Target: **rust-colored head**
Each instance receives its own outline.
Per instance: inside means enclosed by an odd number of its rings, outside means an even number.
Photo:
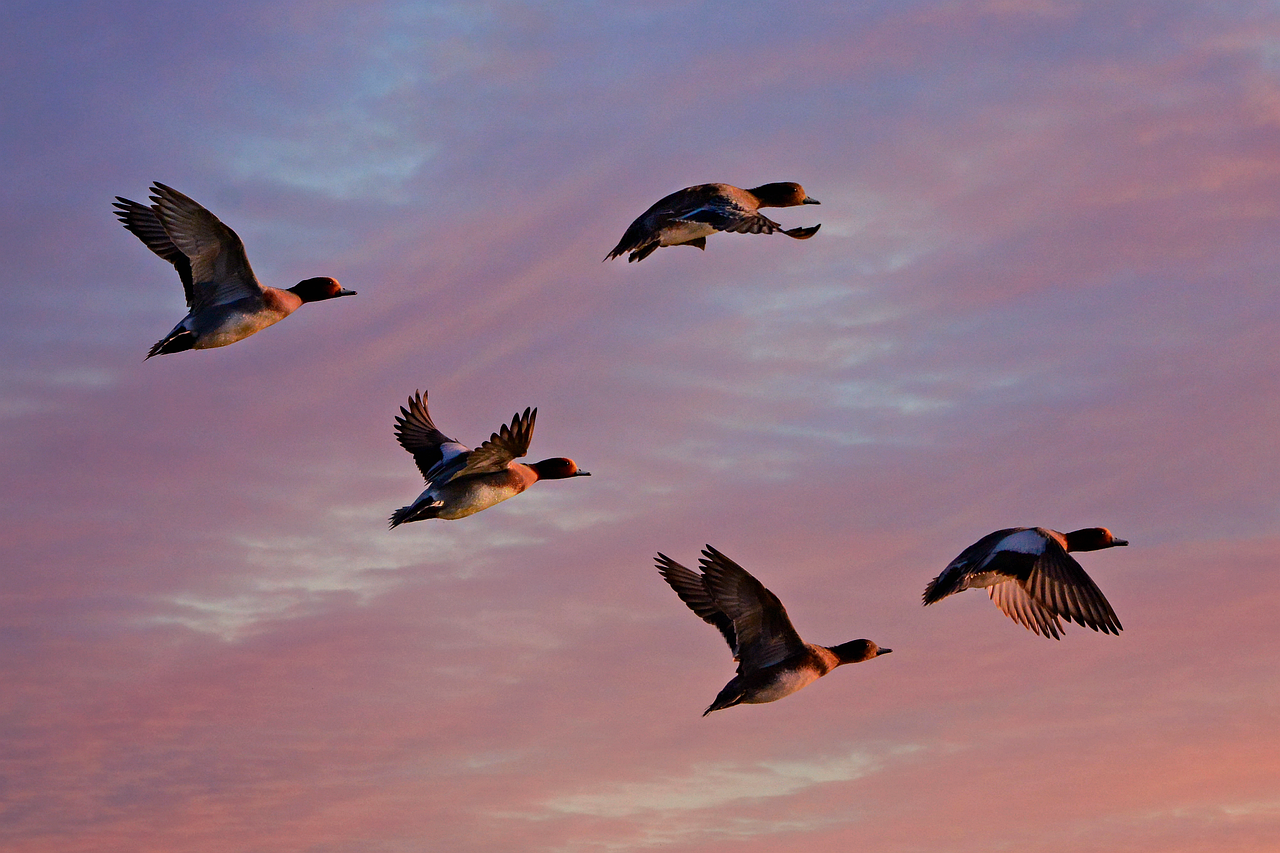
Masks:
[[[796,206],[804,204],[820,204],[818,200],[808,197],[802,186],[793,182],[778,182],[763,185],[747,190],[758,199],[760,207],[783,207]]]
[[[836,654],[841,664],[861,662],[871,659],[883,654],[890,653],[892,649],[882,648],[872,641],[865,639],[860,639],[833,646],[830,650]]]
[[[355,291],[344,289],[335,279],[328,277],[318,277],[305,280],[288,289],[304,302],[311,302],[350,295],[356,295]]]
[[[578,476],[590,476],[589,472],[581,471],[572,459],[561,457],[557,457],[536,462],[530,466],[538,475],[539,479],[560,479]]]
[[[1098,527],[1077,530],[1064,534],[1068,551],[1089,551],[1128,545],[1128,541],[1115,538],[1109,529]]]

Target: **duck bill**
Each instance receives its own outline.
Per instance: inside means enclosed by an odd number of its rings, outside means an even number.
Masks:
[[[892,649],[884,648],[879,648],[877,651],[876,656],[878,656],[889,653],[893,651]]]
[[[806,197],[801,204],[812,204],[817,205],[822,203],[815,199],[810,197]]]

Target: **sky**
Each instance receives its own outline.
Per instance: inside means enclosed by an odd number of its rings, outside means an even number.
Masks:
[[[1193,853],[1280,850],[1280,572],[1280,292],[1280,8],[1273,2],[982,0],[751,3],[407,2],[15,3],[0,8],[0,253],[5,266],[0,348],[0,846],[14,853],[417,853],[772,853],[853,849],[874,853]],[[329,274],[359,296],[315,304],[232,347],[142,359],[186,312],[177,276],[112,217],[114,196],[143,200],[154,180],[194,197],[239,233],[265,285]],[[701,715],[735,668],[723,639],[682,604],[652,567],[658,551],[690,566],[706,543],[724,551],[779,596],[805,640],[830,645],[866,636],[894,654],[839,670],[785,700]],[[1125,626],[1118,637],[1069,626],[1060,642],[1031,635],[974,590],[923,608],[923,587],[966,546],[999,527],[1108,527],[1132,545],[1080,556]],[[572,456],[592,477],[546,483],[472,518],[387,527],[387,516],[419,495],[423,481],[392,433],[399,406],[421,389],[443,431],[472,447],[528,405],[540,409],[530,457]],[[640,264],[601,260],[650,203],[683,186],[716,181],[742,186],[797,180],[822,205],[773,211],[786,228],[822,223],[814,239],[716,234],[704,250],[664,247]]]

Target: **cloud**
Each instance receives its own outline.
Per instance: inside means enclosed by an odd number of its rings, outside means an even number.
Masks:
[[[686,775],[647,782],[613,783],[598,791],[560,796],[546,801],[545,806],[554,812],[616,818],[647,812],[682,812],[709,809],[744,800],[791,796],[812,786],[859,779],[882,770],[886,753],[897,754],[916,751],[913,746],[874,753],[861,751],[803,761],[763,761],[750,764],[720,763],[692,767]]]

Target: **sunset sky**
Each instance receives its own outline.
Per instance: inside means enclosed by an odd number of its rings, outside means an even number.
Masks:
[[[675,2],[15,2],[0,6],[0,254],[6,267],[0,330],[0,848],[13,853],[826,853],[1273,853],[1280,848],[1280,14],[1276,2],[985,0],[749,3]],[[238,232],[264,285],[329,274],[360,295],[317,304],[232,347],[142,359],[186,312],[177,276],[112,217],[114,196],[144,200],[153,180],[193,196]],[[804,639],[830,645],[866,636],[895,653],[838,671],[783,701],[700,715],[735,670],[723,638],[684,606],[652,566],[658,550],[689,566],[710,542],[780,596]],[[1062,530],[1105,525],[1132,545],[1079,557],[1125,626],[1118,637],[1069,626],[1060,642],[1031,635],[974,590],[923,608],[921,591],[963,548],[996,528],[1039,525]],[[387,516],[419,495],[423,480],[392,434],[395,413],[419,389],[444,432],[473,447],[527,405],[540,408],[530,457],[572,456],[592,477],[547,483],[471,518],[387,527]],[[631,263],[602,261],[630,222],[663,194],[710,182],[797,181],[822,204],[770,212],[787,228],[822,223],[813,240],[727,234]]]

